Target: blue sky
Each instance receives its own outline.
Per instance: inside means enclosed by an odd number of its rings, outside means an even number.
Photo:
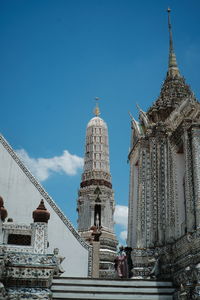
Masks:
[[[180,70],[199,100],[200,96],[199,83],[200,57],[200,0],[157,1],[111,0],[24,0],[0,0],[0,92],[1,114],[0,130],[15,150],[20,150],[29,165],[41,180],[42,184],[76,227],[76,199],[80,181],[82,160],[84,153],[85,132],[87,123],[91,119],[96,95],[102,99],[100,104],[101,116],[107,123],[109,128],[110,158],[113,185],[118,212],[116,231],[118,235],[124,230],[128,202],[129,172],[127,158],[130,140],[130,125],[129,110],[137,118],[136,102],[144,111],[156,100],[167,71],[168,49],[167,7],[170,6],[172,10],[171,17],[175,50]]]

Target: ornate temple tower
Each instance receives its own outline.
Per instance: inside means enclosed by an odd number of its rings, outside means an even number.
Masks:
[[[108,130],[105,122],[99,117],[100,111],[97,103],[94,111],[95,115],[89,122],[87,126],[84,163],[84,169],[80,186],[77,203],[78,219],[78,230],[81,236],[87,240],[91,238],[91,227],[94,225],[101,228],[102,234],[100,240],[100,277],[112,277],[114,273],[114,266],[113,262],[116,255],[116,249],[117,241],[115,236],[113,226],[114,228],[113,215],[115,206],[114,195],[112,188],[109,160]]]
[[[199,253],[200,249],[199,231],[200,227],[200,105],[179,71],[173,46],[170,16],[170,10],[168,8],[169,44],[169,61],[167,74],[159,96],[146,113],[139,108],[139,122],[132,117],[131,123],[132,127],[131,148],[129,155],[130,171],[129,213],[128,222],[128,236],[127,245],[134,248],[133,253],[135,265],[144,263],[148,268],[149,261],[144,256],[155,251],[161,254],[165,268],[162,272],[173,278],[178,277],[181,272],[185,272],[187,266],[189,271],[200,259],[195,253]],[[195,235],[194,243],[189,245],[190,235]],[[138,248],[147,249],[147,254],[139,252]],[[178,257],[182,259],[177,263]],[[146,269],[142,269],[143,275]]]

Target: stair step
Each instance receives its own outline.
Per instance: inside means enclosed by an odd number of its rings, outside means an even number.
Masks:
[[[82,286],[60,285],[53,285],[51,289],[54,292],[58,291],[61,292],[66,292],[64,291],[70,292],[74,292],[74,293],[78,292],[82,292],[84,293],[89,291],[91,293],[104,293],[102,292],[111,293],[130,293],[145,294],[143,293],[154,294],[156,293],[161,294],[169,294],[173,293],[174,289],[173,288],[169,288],[161,287],[163,288],[151,287],[142,287],[144,288],[138,287],[124,287],[118,286],[120,287],[113,286],[115,287],[105,286]]]
[[[80,300],[84,299],[91,300],[89,299],[98,300],[162,300],[173,300],[173,294],[175,289],[173,287],[172,282],[165,281],[145,280],[136,280],[138,279],[130,280],[109,280],[101,279],[79,278],[68,278],[61,277],[53,279],[52,289],[53,294],[53,300],[60,300],[64,299],[69,300],[79,299]]]
[[[101,286],[119,286],[138,287],[144,287],[148,286],[149,287],[173,287],[172,282],[164,281],[143,280],[134,280],[136,279],[130,280],[132,279],[126,280],[114,280],[88,279],[78,278],[80,279],[74,278],[61,278],[63,277],[59,278],[53,279],[53,285],[60,285],[58,284],[65,285],[74,285]]]
[[[89,299],[106,300],[173,300],[173,296],[171,295],[138,295],[136,294],[137,295],[130,294],[132,295],[114,294],[109,294],[105,293],[100,295],[95,293],[84,293],[86,294],[80,293],[75,293],[77,294],[71,293],[54,293],[53,296],[53,300],[66,299],[68,300],[73,299],[80,299],[78,300],[84,299],[91,300]]]

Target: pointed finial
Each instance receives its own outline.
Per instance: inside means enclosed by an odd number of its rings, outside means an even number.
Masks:
[[[136,104],[136,108],[138,109],[139,113],[141,109],[139,105],[138,104],[137,102]]]
[[[167,13],[168,11],[168,20],[169,38],[169,60],[168,71],[168,75],[173,75],[171,76],[180,75],[176,59],[176,55],[175,54],[173,45],[172,30],[170,15],[171,10],[168,6]]]
[[[175,51],[173,49],[173,44],[172,33],[172,29],[170,15],[171,10],[168,6],[167,13],[168,11],[168,26],[170,38],[170,52],[171,52]]]
[[[94,110],[94,112],[95,116],[99,116],[100,114],[100,110],[98,105],[98,101],[101,99],[99,97],[95,97],[96,102],[96,106]]]
[[[40,203],[36,210],[34,210],[32,215],[33,215],[34,222],[43,222],[48,223],[49,217],[50,219],[50,214],[48,210],[46,208],[44,204],[44,200],[42,199],[40,202]]]
[[[130,117],[133,122],[134,119],[130,111],[128,111]]]

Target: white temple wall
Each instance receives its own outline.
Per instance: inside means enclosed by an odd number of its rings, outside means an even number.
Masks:
[[[45,205],[50,214],[50,219],[48,225],[48,235],[49,247],[47,250],[48,253],[52,253],[54,248],[59,248],[60,252],[60,255],[66,257],[62,265],[65,270],[64,276],[77,277],[88,277],[88,268],[90,247],[83,242],[79,235],[53,201],[33,177],[28,177],[4,146],[0,142],[0,194],[4,200],[4,205],[8,212],[8,217],[13,218],[14,222],[24,223],[29,224],[33,222],[32,213],[38,206],[41,199],[44,199]]]

